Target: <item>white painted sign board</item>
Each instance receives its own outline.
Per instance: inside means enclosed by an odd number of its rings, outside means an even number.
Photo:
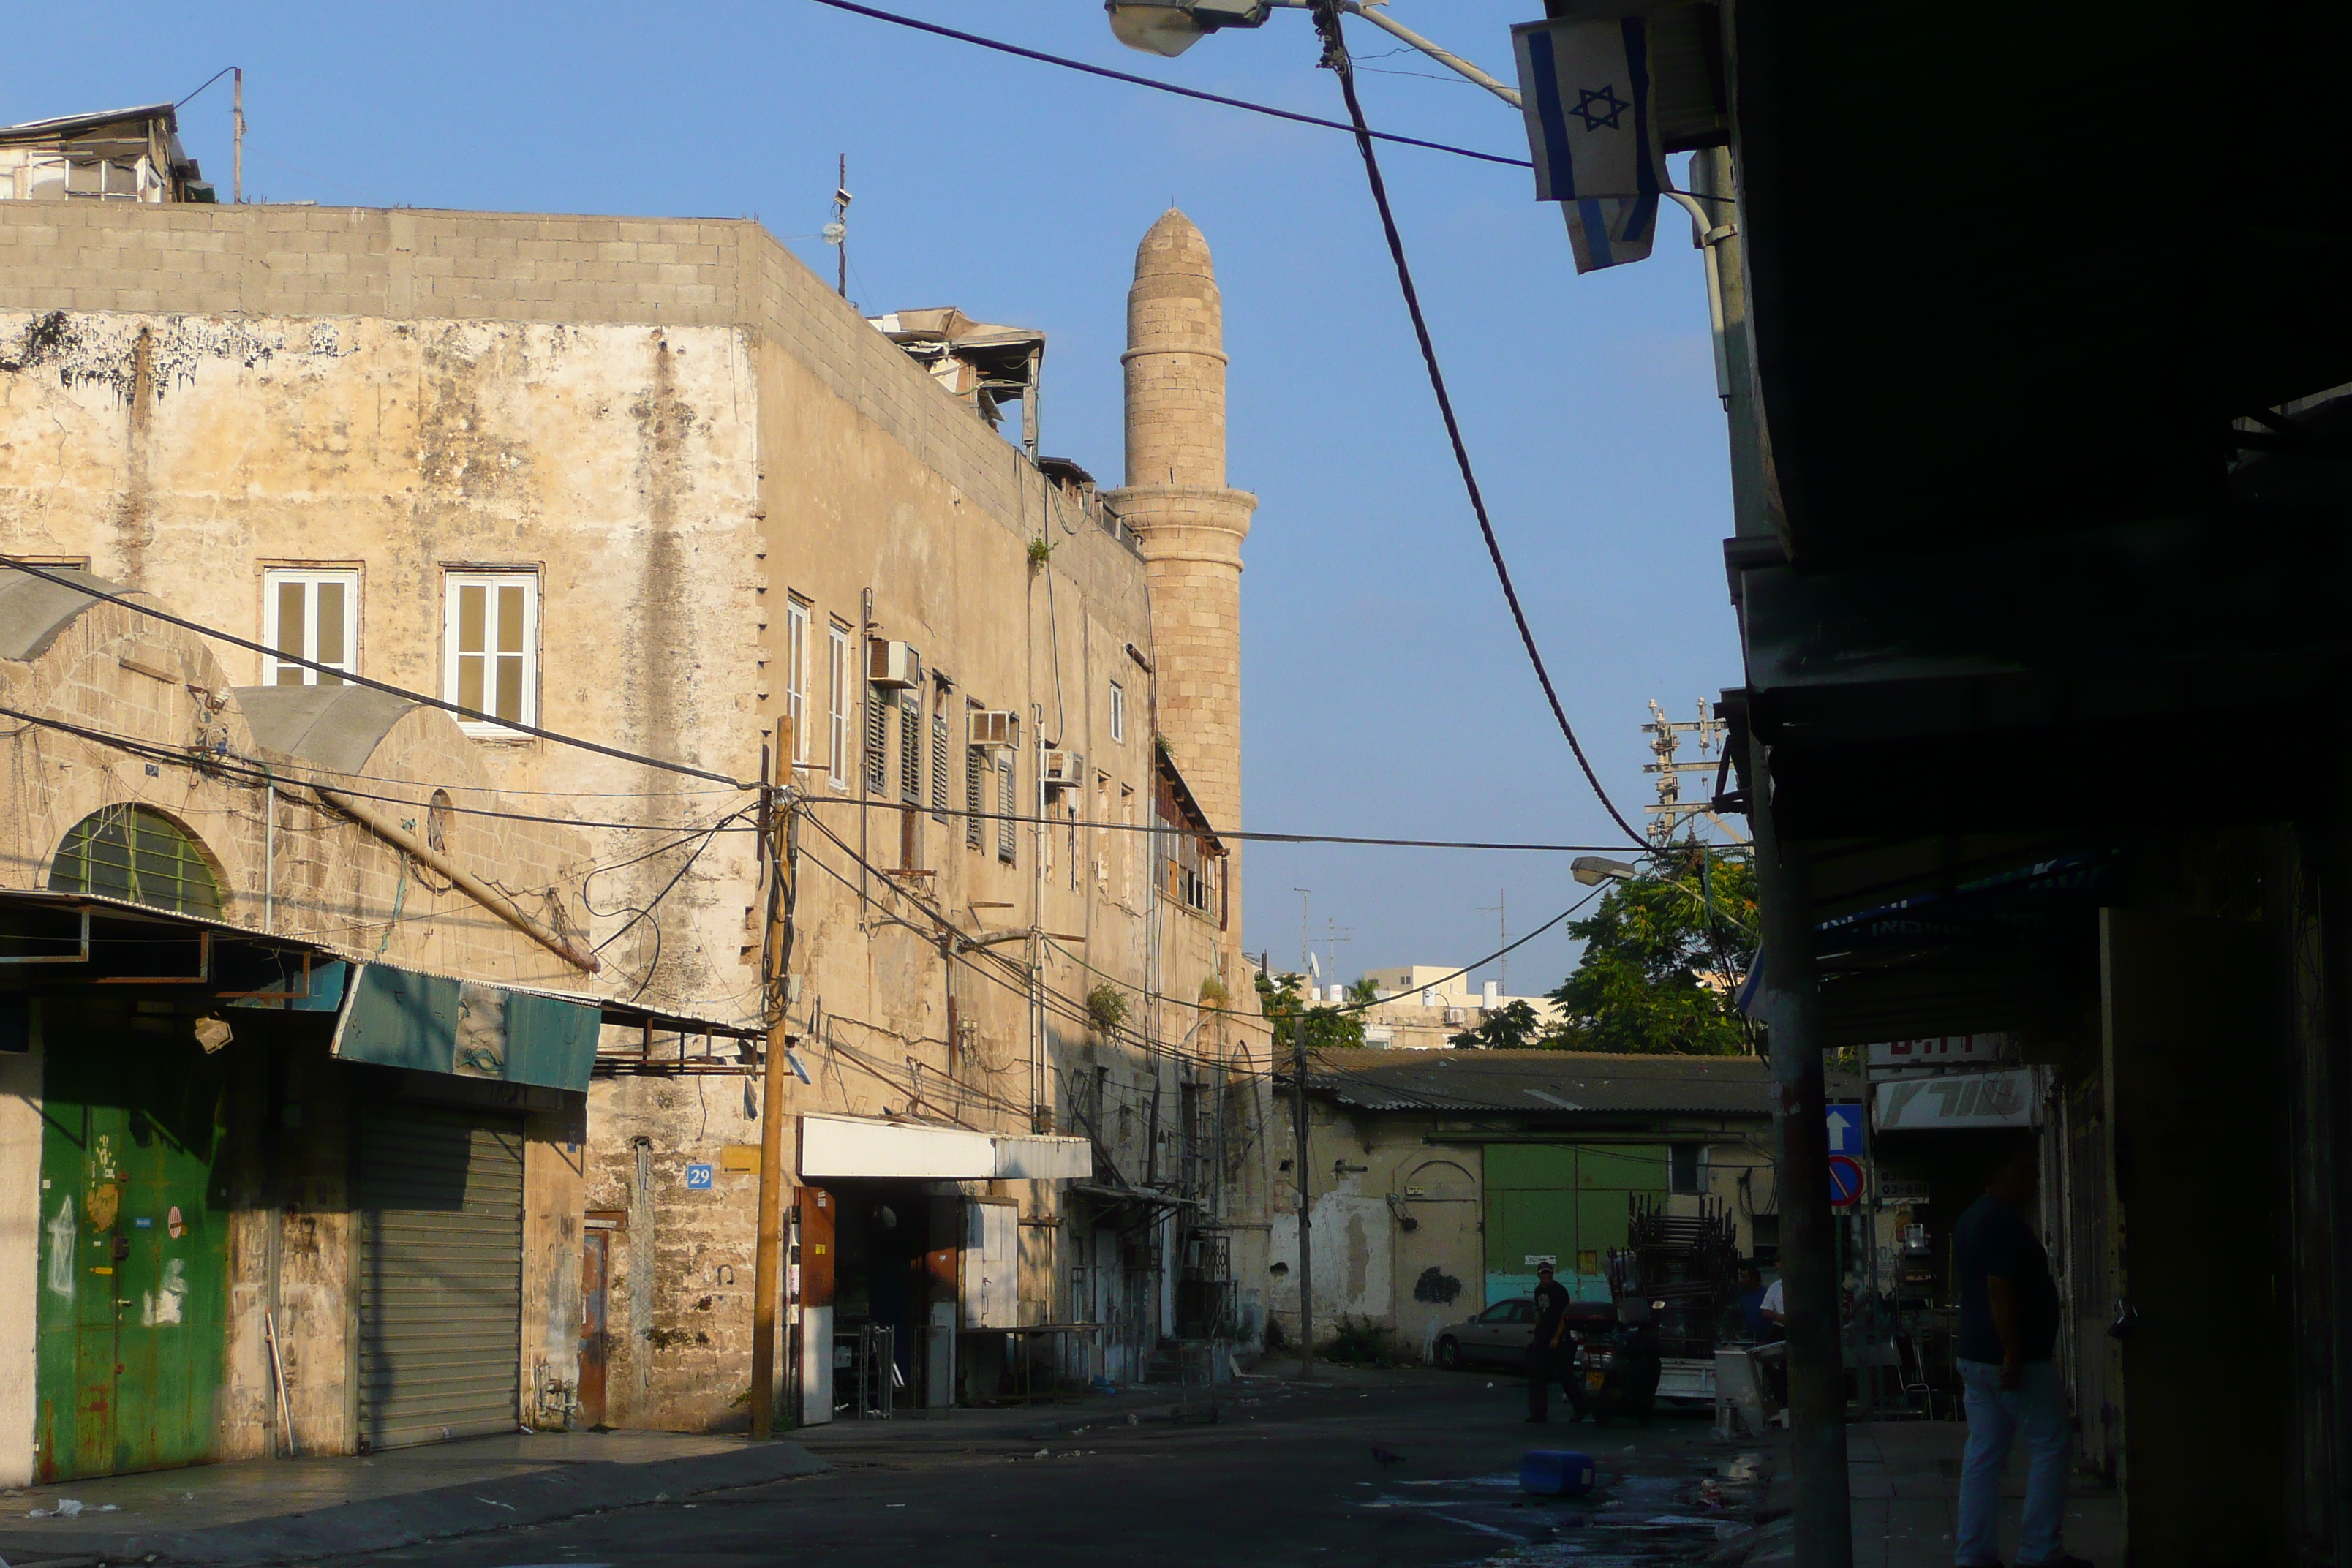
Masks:
[[[1868,1065],[1874,1069],[1942,1067],[1992,1067],[2001,1062],[2013,1038],[2007,1033],[1982,1034],[1909,1039],[1875,1043],[1868,1047]]]
[[[1958,1073],[1905,1079],[1875,1085],[1875,1126],[1880,1132],[1917,1131],[2033,1127],[2039,1123],[2044,1094],[2046,1068],[2031,1067],[1990,1072]]]

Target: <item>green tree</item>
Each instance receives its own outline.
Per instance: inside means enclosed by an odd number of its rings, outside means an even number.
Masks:
[[[1450,1046],[1458,1048],[1520,1049],[1543,1047],[1543,1022],[1531,1005],[1524,1001],[1514,1001],[1486,1015],[1477,1026],[1448,1037]]]
[[[1567,928],[1585,943],[1579,966],[1549,997],[1561,1005],[1564,1016],[1542,1042],[1551,1047],[1621,1053],[1743,1055],[1754,1049],[1750,1029],[1732,1004],[1755,956],[1757,921],[1752,866],[1743,853],[1685,841],[1650,855],[1642,875],[1610,885],[1595,912]]]
[[[1368,976],[1349,984],[1345,990],[1346,1001],[1351,1005],[1370,1005],[1379,1001],[1379,987],[1374,980]]]
[[[1261,970],[1255,977],[1263,1012],[1271,1026],[1277,1068],[1291,1058],[1301,1037],[1309,1050],[1362,1047],[1365,1034],[1360,1013],[1344,1011],[1307,1001],[1303,994],[1304,977],[1293,973],[1272,977]]]

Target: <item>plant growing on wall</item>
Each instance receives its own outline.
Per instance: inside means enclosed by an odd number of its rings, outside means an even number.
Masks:
[[[1030,568],[1033,572],[1044,569],[1049,562],[1053,550],[1053,544],[1046,539],[1039,538],[1031,540],[1027,546],[1027,558]]]
[[[1202,1007],[1213,1009],[1223,1007],[1230,999],[1230,995],[1222,980],[1214,973],[1203,977],[1199,989],[1198,1003]]]
[[[1112,1034],[1122,1025],[1129,1014],[1129,1002],[1124,994],[1108,983],[1096,984],[1087,994],[1086,1005],[1089,1020],[1097,1031],[1106,1035]]]
[[[1307,1003],[1303,994],[1304,977],[1294,973],[1270,978],[1263,970],[1255,977],[1262,1010],[1272,1026],[1275,1053],[1278,1059],[1288,1060],[1302,1037],[1307,1049],[1351,1048],[1364,1045],[1364,1027],[1360,1014]]]

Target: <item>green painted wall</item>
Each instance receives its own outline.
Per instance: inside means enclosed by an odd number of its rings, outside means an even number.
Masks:
[[[217,1457],[217,1394],[223,1380],[226,1335],[226,1115],[229,1077],[224,1057],[207,1056],[191,1037],[188,1019],[135,1015],[127,1007],[77,1013],[60,1005],[44,1015],[45,1074],[36,1370],[36,1474],[46,1481],[201,1462]]]
[[[1669,1180],[1666,1145],[1494,1143],[1484,1146],[1486,1301],[1530,1293],[1538,1281],[1528,1257],[1556,1256],[1559,1278],[1580,1299],[1604,1300],[1608,1296],[1602,1266],[1607,1251],[1626,1245],[1629,1194],[1665,1194]]]

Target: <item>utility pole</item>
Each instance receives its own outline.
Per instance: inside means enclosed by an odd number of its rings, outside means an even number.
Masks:
[[[778,1300],[781,1295],[783,1205],[782,1128],[793,909],[795,811],[789,759],[794,754],[794,721],[788,715],[781,719],[773,756],[763,742],[761,764],[761,842],[769,870],[766,922],[762,943],[763,1000],[769,1026],[763,1053],[759,1204],[756,1241],[751,1422],[752,1437],[764,1440],[773,1434]]]
[[[241,68],[233,68],[233,111],[232,121],[234,154],[233,161],[233,202],[239,205],[244,203],[242,180],[243,143],[246,128],[246,120],[243,105],[243,73]]]
[[[1751,733],[1747,777],[1750,793],[1769,1058],[1782,1149],[1777,1185],[1781,1223],[1780,1265],[1786,1305],[1794,1560],[1798,1568],[1853,1568],[1851,1507],[1834,1225],[1830,1201],[1825,1083],[1808,868],[1803,847],[1782,840],[1771,805],[1769,747]]]
[[[846,299],[847,263],[846,257],[846,211],[853,198],[846,185],[846,155],[840,154],[836,189],[834,194],[835,217],[823,231],[823,239],[837,247],[837,291],[842,298]]]
[[[1654,843],[1661,847],[1670,843],[1678,828],[1704,816],[1735,843],[1744,842],[1740,834],[1714,812],[1712,791],[1703,799],[1685,803],[1680,795],[1680,778],[1685,774],[1717,775],[1724,770],[1728,723],[1702,698],[1696,701],[1696,721],[1669,721],[1655,699],[1647,703],[1654,720],[1641,727],[1656,761],[1643,765],[1643,771],[1655,776],[1656,802],[1643,805]],[[1698,760],[1680,761],[1677,754],[1683,735],[1695,735],[1700,744]]]
[[[1483,907],[1481,912],[1496,912],[1498,917],[1498,949],[1507,949],[1509,944],[1507,931],[1507,889],[1498,889],[1498,902],[1496,906]],[[1499,966],[1497,979],[1498,988],[1503,994],[1508,995],[1507,974],[1507,952],[1498,960]]]
[[[1313,1300],[1311,1253],[1309,1127],[1307,1085],[1307,1060],[1306,1038],[1307,1009],[1302,1007],[1294,1017],[1294,1113],[1297,1199],[1298,1272],[1300,1337],[1300,1378],[1307,1381],[1314,1377]]]

